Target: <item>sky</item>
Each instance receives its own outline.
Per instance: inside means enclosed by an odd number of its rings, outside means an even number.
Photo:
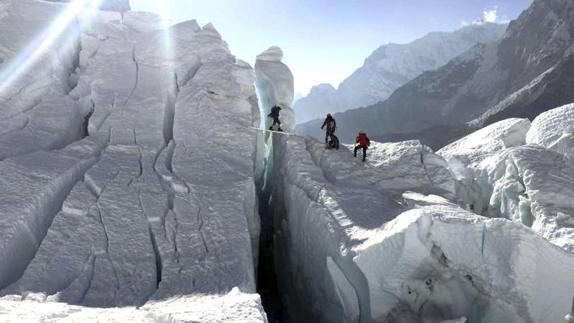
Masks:
[[[505,23],[516,18],[533,0],[280,0],[131,0],[132,10],[159,12],[166,11],[173,23],[195,19],[202,25],[211,22],[222,35],[236,57],[253,64],[257,55],[272,45],[280,46],[285,52],[284,62],[290,66],[295,78],[295,91],[306,95],[312,86],[322,83],[331,83],[335,87],[364,63],[364,59],[380,46],[389,43],[408,43],[433,31],[452,31],[467,25],[483,21]]]

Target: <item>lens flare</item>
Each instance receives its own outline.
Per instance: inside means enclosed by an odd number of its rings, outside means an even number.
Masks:
[[[37,39],[31,42],[31,44],[9,63],[6,66],[0,73],[0,97],[4,97],[4,92],[20,77],[29,71],[43,55],[77,18],[78,14],[82,11],[84,7],[92,7],[97,8],[103,0],[74,0],[67,5],[63,11]],[[75,37],[71,34],[70,38]]]
[[[173,57],[173,47],[171,39],[170,23],[171,15],[171,1],[169,0],[159,1],[159,13],[162,20],[162,28],[164,32],[164,53],[168,61],[171,61]]]

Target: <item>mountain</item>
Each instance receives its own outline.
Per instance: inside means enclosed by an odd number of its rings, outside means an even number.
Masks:
[[[384,141],[418,138],[434,148],[438,148],[475,129],[509,117],[532,118],[551,108],[574,101],[574,40],[574,2],[567,0],[535,0],[529,8],[523,12],[517,20],[511,22],[503,39],[487,44],[479,44],[435,71],[426,72],[395,91],[387,100],[368,107],[348,111],[337,115],[340,137],[347,142],[352,141],[357,130],[364,128],[373,138]],[[318,120],[299,126],[298,131],[319,137]]]
[[[368,57],[362,66],[341,83],[337,91],[328,85],[323,84],[313,87],[308,96],[297,101],[294,107],[297,117],[297,122],[302,123],[313,119],[322,117],[329,112],[340,112],[376,103],[389,97],[397,88],[416,77],[425,71],[437,69],[455,57],[469,49],[478,43],[485,43],[494,41],[500,38],[504,33],[506,25],[483,23],[484,24],[467,26],[453,32],[434,32],[408,44],[390,44],[381,46]]]

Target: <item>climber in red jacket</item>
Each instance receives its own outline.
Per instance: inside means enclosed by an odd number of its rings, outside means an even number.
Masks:
[[[367,150],[370,145],[370,140],[367,136],[365,132],[361,131],[360,131],[356,139],[356,145],[354,149],[354,157],[357,157],[357,151],[360,149],[364,150],[363,151],[363,162],[367,161],[366,160]]]

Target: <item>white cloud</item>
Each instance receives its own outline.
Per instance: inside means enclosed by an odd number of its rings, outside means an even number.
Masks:
[[[498,7],[493,7],[492,9],[488,9],[483,11],[483,13],[482,18],[477,19],[471,22],[464,20],[460,22],[463,27],[473,25],[481,25],[485,23],[508,23],[510,20],[506,17],[502,17],[502,22],[498,14]]]
[[[483,13],[483,22],[490,23],[495,23],[497,22],[498,14],[497,15],[498,8],[496,7],[492,8],[494,9],[489,10],[485,10]]]

